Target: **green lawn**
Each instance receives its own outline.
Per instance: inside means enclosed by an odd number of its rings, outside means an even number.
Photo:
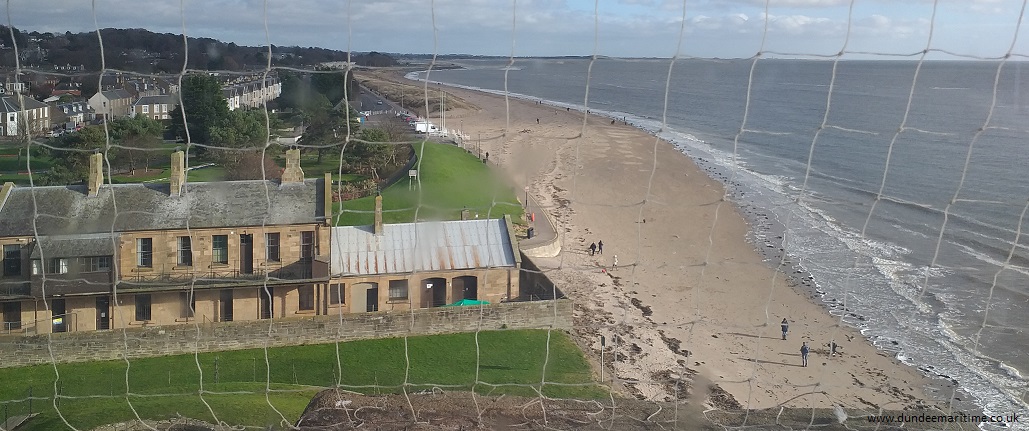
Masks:
[[[389,187],[382,192],[385,223],[415,222],[415,209],[418,208],[417,220],[458,220],[462,208],[467,208],[474,219],[476,213],[481,218],[499,218],[508,213],[516,223],[522,222],[522,208],[513,191],[496,173],[474,156],[455,146],[446,144],[427,143],[413,146],[419,155],[420,184],[405,178]],[[338,213],[342,207],[343,214],[337,225],[368,225],[373,223],[374,196],[337,203],[334,210]]]
[[[26,425],[25,430],[67,429],[52,405],[55,382],[64,396],[80,398],[58,399],[59,410],[74,427],[87,430],[99,425],[134,419],[129,402],[143,418],[160,419],[181,415],[209,421],[214,420],[203,401],[209,403],[220,421],[251,426],[278,424],[280,419],[268,402],[294,423],[318,389],[335,385],[341,368],[343,388],[370,394],[400,391],[407,374],[410,392],[447,384],[456,386],[445,390],[473,389],[476,367],[475,333],[408,337],[409,374],[405,371],[404,339],[396,338],[340,343],[338,363],[335,344],[288,347],[264,350],[247,350],[131,360],[128,367],[123,360],[57,365],[60,379],[56,379],[53,365],[0,369],[0,400],[7,400],[8,415],[27,414],[28,402],[23,400],[32,390],[32,396],[46,398],[33,400],[32,411],[41,414]],[[547,330],[516,330],[480,332],[479,380],[486,383],[540,385],[547,348]],[[543,391],[547,396],[590,399],[605,397],[607,392],[592,383],[591,371],[582,353],[563,332],[551,332],[546,374],[547,382],[584,384],[580,386],[544,386]],[[530,387],[479,384],[474,389],[482,393],[536,395]],[[199,394],[201,379],[197,361],[203,371],[203,390],[213,392],[253,392],[227,395]],[[265,381],[270,381],[272,390],[265,401]]]
[[[23,144],[5,143],[0,144],[0,172],[26,172],[26,156]],[[48,169],[52,163],[50,159],[40,155],[38,148],[33,151],[32,164],[33,171]],[[20,159],[18,156],[19,152],[22,153]]]
[[[11,182],[20,185],[29,185],[29,174],[0,174],[0,185],[7,182]]]
[[[210,166],[202,168],[191,170],[187,172],[187,180],[191,182],[204,182],[221,181],[225,180],[226,175],[224,167],[220,166]]]
[[[138,183],[163,178],[167,178],[169,175],[167,166],[161,167],[152,167],[146,172],[141,168],[137,168],[135,176],[123,175],[114,175],[111,179],[115,184]]]

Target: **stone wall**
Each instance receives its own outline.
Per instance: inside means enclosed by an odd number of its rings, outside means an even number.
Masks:
[[[58,333],[49,335],[49,343],[58,362],[122,359],[124,355],[135,358],[204,352],[325,343],[407,335],[418,335],[504,329],[541,329],[550,328],[566,330],[572,328],[572,304],[570,300],[515,302],[486,305],[481,308],[476,306],[420,309],[411,312],[381,312],[343,315],[342,324],[339,316],[313,316],[302,318],[200,324],[192,325],[161,326],[75,333]],[[0,368],[49,363],[48,335],[0,337]]]
[[[523,249],[522,254],[522,266],[519,279],[520,285],[520,299],[527,300],[541,300],[560,299],[565,297],[562,291],[556,288],[552,280],[529,258],[527,253]]]

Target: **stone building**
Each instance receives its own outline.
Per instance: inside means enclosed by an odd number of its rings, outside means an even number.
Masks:
[[[333,227],[330,236],[330,261],[316,261],[316,272],[329,278],[325,310],[327,314],[384,311],[401,311],[417,308],[437,307],[467,299],[495,303],[519,298],[519,278],[520,258],[509,218],[389,224],[382,224],[381,196],[376,196],[375,225]]]
[[[0,190],[0,304],[4,318],[0,334],[34,334],[263,319],[436,307],[468,298],[496,302],[519,297],[519,255],[509,219],[382,224],[381,197],[377,197],[374,226],[332,227],[331,179],[305,179],[300,166],[300,151],[289,149],[282,181],[187,182],[183,152],[172,153],[171,177],[167,183],[105,184],[102,155],[91,156],[88,182],[83,186],[17,187],[8,182]]]
[[[313,289],[311,282],[313,260],[327,245],[330,231],[325,214],[331,209],[323,179],[276,181],[186,182],[182,152],[174,152],[170,182],[162,184],[105,184],[101,155],[91,156],[87,185],[22,188],[9,183],[0,188],[0,243],[3,273],[0,279],[0,302],[3,308],[4,331],[26,334],[104,329],[194,322],[215,322],[292,316],[305,313],[298,296]],[[290,156],[299,159],[299,151],[291,151]]]

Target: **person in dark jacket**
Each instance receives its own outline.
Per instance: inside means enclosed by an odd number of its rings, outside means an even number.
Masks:
[[[804,342],[800,350],[802,358],[802,366],[806,368],[808,364],[808,360],[809,348],[806,342]]]
[[[788,331],[788,322],[786,318],[784,318],[781,323],[782,336],[782,340],[786,340],[786,336]]]
[[[592,256],[595,254],[597,246],[596,243],[591,243],[589,247],[589,255]]]

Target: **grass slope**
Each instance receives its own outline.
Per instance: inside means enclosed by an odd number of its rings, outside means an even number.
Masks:
[[[27,430],[67,429],[53,403],[55,388],[66,398],[57,398],[60,413],[74,427],[82,429],[135,419],[133,409],[144,419],[166,419],[180,416],[252,426],[278,425],[282,418],[295,422],[313,395],[321,388],[335,385],[342,369],[342,386],[361,393],[401,392],[407,374],[408,392],[440,386],[446,390],[472,390],[476,375],[476,338],[474,333],[408,337],[406,357],[410,359],[409,371],[406,366],[404,338],[394,338],[341,343],[338,347],[334,344],[299,346],[264,350],[246,350],[141,359],[65,364],[51,365],[0,369],[0,400],[6,400],[8,415],[27,414],[29,389],[34,398],[32,412],[41,413],[23,428]],[[479,381],[487,384],[474,385],[476,391],[533,396],[544,376],[543,366],[549,350],[545,377],[547,382],[581,384],[577,386],[546,385],[542,390],[548,396],[567,398],[600,398],[607,394],[592,382],[591,371],[581,351],[560,330],[549,333],[541,329],[479,332]],[[201,380],[205,394],[200,396]],[[205,401],[217,417],[213,417]]]
[[[473,219],[477,213],[480,218],[499,218],[508,213],[514,222],[522,222],[522,208],[513,191],[495,172],[473,155],[453,145],[426,142],[423,146],[417,143],[414,147],[419,157],[420,184],[405,178],[382,191],[385,223],[415,222],[415,208],[418,220],[459,220],[461,208],[468,208]],[[374,196],[337,203],[335,209],[337,215],[342,207],[343,212],[336,225],[368,225],[373,224]]]

